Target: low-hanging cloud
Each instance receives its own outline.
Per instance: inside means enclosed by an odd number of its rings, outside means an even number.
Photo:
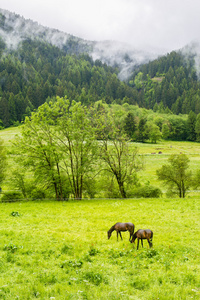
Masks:
[[[43,0],[45,1],[33,0],[28,1],[20,0],[1,0],[1,7],[39,22],[41,24],[49,27],[58,29],[67,33],[89,40],[101,41],[106,40],[114,40],[131,44],[137,48],[158,48],[162,51],[169,51],[178,49],[184,46],[191,41],[199,38],[199,34],[200,18],[199,19],[200,4],[199,0],[170,0],[166,1],[154,0],[95,0],[87,0],[83,1],[79,0]]]
[[[45,41],[62,49],[68,47],[68,43],[73,37],[73,41],[78,41],[79,47],[79,51],[82,52],[87,51],[92,56],[93,60],[100,60],[105,63],[112,66],[117,66],[119,69],[119,78],[122,80],[126,80],[136,66],[153,59],[157,57],[157,53],[152,53],[149,51],[144,51],[138,50],[129,44],[113,41],[92,42],[74,37],[64,32],[37,24],[39,23],[29,20],[25,20],[24,18],[5,10],[0,9],[0,13],[5,16],[0,27],[0,35],[5,41],[7,49],[17,49],[20,43],[25,39],[29,38]]]
[[[83,44],[91,41],[92,49],[91,54],[94,60],[99,59],[111,65],[118,65],[121,71],[119,75],[120,79],[126,79],[132,71],[135,66],[144,63],[170,51],[184,48],[184,53],[193,53],[195,57],[197,72],[200,77],[200,59],[199,34],[200,19],[198,13],[200,10],[200,2],[197,0],[169,0],[165,2],[158,0],[95,0],[87,0],[83,1],[79,0],[46,0],[42,1],[36,0],[25,1],[21,0],[1,0],[1,8],[7,9],[8,16],[10,11],[25,17],[16,19],[13,24],[6,24],[14,29],[9,35],[1,30],[0,34],[6,39],[7,46],[12,48],[16,47],[21,39],[28,37],[41,36],[48,42],[61,48],[67,41],[71,34],[83,39]],[[24,19],[30,19],[28,22]],[[39,26],[40,23],[45,26]],[[184,47],[191,44],[192,46]]]

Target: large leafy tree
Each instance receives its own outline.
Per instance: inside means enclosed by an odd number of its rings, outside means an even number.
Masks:
[[[51,118],[51,110],[48,104],[46,103],[39,108],[37,112],[32,113],[30,118],[26,117],[23,127],[22,126],[21,136],[18,136],[14,143],[15,147],[15,151],[16,157],[19,163],[24,166],[28,168],[33,172],[34,176],[35,183],[40,185],[44,189],[49,189],[54,191],[55,196],[58,200],[64,198],[63,189],[63,183],[61,175],[61,155],[58,150],[55,139],[56,135],[54,126],[52,126],[54,122]]]
[[[174,154],[170,156],[168,160],[168,164],[163,165],[157,172],[158,179],[164,181],[164,182],[168,187],[170,191],[178,194],[180,198],[184,198],[186,194],[186,193],[192,185],[193,181],[192,180],[192,173],[189,169],[188,171],[189,165],[189,158],[184,154]]]
[[[133,135],[136,129],[136,123],[135,118],[133,114],[134,113],[129,112],[125,118],[124,123],[124,129],[128,137],[131,139],[133,138]]]
[[[30,118],[26,118],[22,131],[22,135],[15,142],[16,153],[20,154],[21,159],[20,163],[30,168],[34,175],[34,180],[44,188],[53,190],[56,198],[59,200],[68,197],[69,192],[76,198],[82,199],[84,185],[84,180],[91,170],[94,156],[97,152],[95,148],[96,139],[95,141],[94,129],[91,125],[87,113],[87,109],[79,103],[74,102],[70,105],[70,101],[65,98],[58,97],[55,102],[46,103],[39,107],[38,111],[33,113]]]
[[[122,130],[119,125],[119,123],[117,128],[115,121],[115,118],[112,112],[101,111],[101,114],[99,118],[100,135],[101,139],[99,143],[100,149],[100,157],[105,165],[104,169],[108,172],[114,177],[116,181],[122,198],[127,198],[127,193],[128,185],[132,185],[137,182],[137,178],[136,173],[142,168],[142,164],[141,160],[138,155],[138,150],[136,147],[132,147],[127,138],[126,135],[123,135]]]
[[[162,133],[160,131],[159,126],[157,126],[154,122],[150,121],[151,122],[147,122],[147,130],[149,138],[152,144],[153,143],[157,143],[157,141],[161,139]]]
[[[57,137],[58,141],[57,145],[59,149],[62,154],[62,160],[63,164],[62,167],[65,172],[70,184],[71,190],[75,198],[80,199],[82,198],[83,191],[85,187],[85,181],[91,176],[93,169],[95,159],[97,155],[97,143],[95,135],[95,129],[92,125],[89,116],[89,110],[85,107],[80,104],[73,101],[71,105],[68,100],[62,99],[58,99],[53,108],[60,111],[61,115],[56,122]]]
[[[141,142],[145,142],[149,137],[146,129],[148,128],[146,127],[147,119],[144,117],[142,117],[139,122],[138,127],[137,137],[137,141]]]

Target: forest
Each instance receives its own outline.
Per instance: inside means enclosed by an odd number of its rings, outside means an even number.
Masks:
[[[182,51],[173,51],[166,55],[139,67],[134,73],[129,81],[129,85],[134,87],[138,92],[142,94],[141,103],[139,98],[137,102],[140,106],[152,109],[156,111],[161,107],[167,108],[174,114],[189,114],[191,110],[197,114],[200,112],[200,103],[199,99],[200,94],[199,87],[200,87],[196,69],[196,54],[187,54]]]
[[[136,105],[142,108],[170,116],[177,115],[182,119],[181,131],[180,135],[171,137],[172,139],[193,140],[199,139],[195,134],[188,134],[185,124],[186,115],[190,115],[190,120],[193,119],[194,127],[198,121],[198,115],[200,112],[200,98],[199,83],[195,67],[195,56],[185,56],[181,51],[177,52],[172,52],[167,55],[135,68],[130,78],[125,81],[120,81],[118,77],[119,69],[118,65],[113,66],[109,66],[99,60],[93,61],[88,53],[76,54],[71,54],[72,49],[61,49],[48,43],[37,40],[25,39],[21,43],[17,49],[8,50],[4,41],[0,38],[0,122],[1,128],[18,125],[37,108],[47,101],[56,96],[63,97],[67,96],[70,101],[74,100],[80,102],[84,105],[89,106],[100,100],[106,104],[122,104]]]

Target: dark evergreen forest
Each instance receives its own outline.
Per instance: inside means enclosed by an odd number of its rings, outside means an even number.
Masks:
[[[3,54],[5,44],[1,41],[0,82],[0,118],[4,127],[7,127],[23,120],[25,115],[29,115],[34,110],[50,98],[57,96],[61,97],[66,96],[71,100],[81,101],[82,104],[88,105],[102,99],[106,104],[115,102],[120,104],[126,102],[136,105],[136,101],[138,92],[132,87],[121,81],[117,78],[117,68],[110,67],[100,61],[93,61],[91,57],[87,54],[73,55],[66,54],[63,50],[49,44],[38,41],[24,40],[17,50],[11,52],[6,55]]]
[[[197,114],[200,113],[200,86],[195,67],[195,55],[186,56],[180,51],[176,52],[174,51],[166,55],[139,67],[130,78],[129,85],[136,89],[138,93],[143,96],[137,98],[137,102],[139,106],[158,111],[159,106],[171,110],[172,113],[177,114],[189,114],[191,110]]]
[[[139,67],[127,82],[120,81],[117,76],[119,70],[117,66],[114,68],[107,65],[98,60],[94,61],[88,54],[82,54],[76,55],[68,54],[63,50],[44,42],[29,39],[22,42],[16,51],[14,50],[4,53],[6,46],[2,40],[0,44],[0,53],[1,57],[0,64],[0,119],[3,127],[7,127],[22,121],[26,115],[30,115],[31,111],[38,108],[42,104],[50,98],[57,96],[63,97],[65,95],[71,100],[81,101],[82,104],[89,105],[99,100],[101,100],[108,104],[114,103],[121,104],[126,103],[161,112],[167,112],[171,111],[174,114],[189,114],[191,110],[197,115],[200,111],[200,85],[195,71],[194,58],[187,59],[179,52],[174,52]]]

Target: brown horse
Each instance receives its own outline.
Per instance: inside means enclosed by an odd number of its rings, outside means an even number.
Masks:
[[[118,234],[120,234],[121,240],[123,240],[122,238],[121,231],[128,231],[130,232],[130,236],[129,241],[131,241],[131,238],[133,235],[135,227],[133,223],[127,222],[129,223],[123,223],[119,222],[117,223],[110,228],[107,233],[108,235],[108,239],[110,239],[111,235],[114,230],[117,232],[117,242],[118,240]]]
[[[135,241],[137,237],[137,250],[139,247],[139,240],[141,240],[142,248],[143,246],[143,239],[147,239],[147,240],[151,249],[152,245],[153,247],[152,241],[153,237],[153,233],[150,229],[142,230],[144,229],[140,229],[136,232],[135,232],[132,238],[131,243],[135,242]]]

